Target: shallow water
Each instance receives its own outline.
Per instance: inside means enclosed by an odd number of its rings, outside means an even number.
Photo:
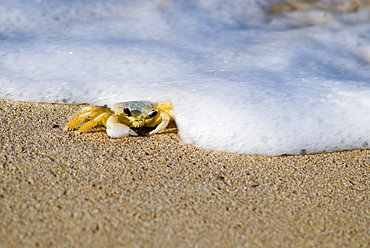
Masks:
[[[370,11],[365,9],[355,13],[339,13],[323,10],[298,11],[271,16],[257,1],[117,1],[112,0],[40,1],[4,0],[0,9],[0,70],[0,98],[23,101],[104,104],[112,105],[116,102],[135,100],[148,100],[156,102],[167,100],[173,100],[176,121],[182,140],[204,148],[236,153],[274,155],[324,152],[369,147],[370,133]]]

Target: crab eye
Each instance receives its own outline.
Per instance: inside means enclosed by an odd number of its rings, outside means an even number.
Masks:
[[[148,113],[148,118],[152,118],[157,115],[158,112],[155,110],[153,110]]]
[[[129,108],[125,108],[123,109],[124,113],[128,116],[131,116],[132,115],[130,109]]]

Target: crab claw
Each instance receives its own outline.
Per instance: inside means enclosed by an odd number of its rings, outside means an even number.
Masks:
[[[127,126],[119,122],[116,116],[113,115],[109,117],[106,123],[106,127],[107,127],[106,131],[108,135],[112,138],[119,138],[126,137],[130,135],[134,136],[138,136],[138,134],[132,130]]]

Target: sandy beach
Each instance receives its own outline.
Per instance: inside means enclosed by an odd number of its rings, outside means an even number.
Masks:
[[[134,137],[112,140],[104,132],[98,131],[81,134],[62,131],[70,116],[82,106],[15,102],[0,99],[0,169],[0,247],[370,247],[370,150],[358,150],[311,155],[270,157],[253,155],[243,155],[217,152],[182,143],[177,133],[172,131],[148,137]]]

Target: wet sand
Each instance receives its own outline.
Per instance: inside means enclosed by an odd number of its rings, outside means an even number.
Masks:
[[[271,157],[233,154],[211,151],[182,143],[176,132],[169,132],[149,137],[131,137],[115,140],[110,139],[105,133],[99,131],[81,134],[62,130],[71,115],[82,106],[26,103],[0,100],[0,247],[257,247],[370,247],[370,150],[359,150],[310,155]]]

